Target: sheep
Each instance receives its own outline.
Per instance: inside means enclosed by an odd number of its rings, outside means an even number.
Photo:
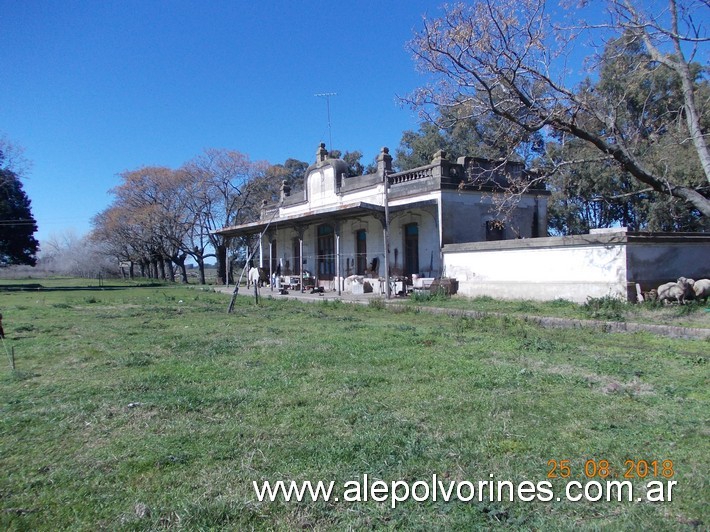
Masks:
[[[699,300],[703,300],[704,303],[707,302],[708,297],[710,297],[710,279],[701,279],[696,281],[693,285],[694,295],[695,299]]]
[[[659,286],[657,290],[659,303],[660,302],[675,300],[684,305],[686,299],[691,299],[694,295],[693,287],[695,282],[694,280],[681,277],[675,282],[670,282]]]
[[[646,292],[643,293],[643,301],[657,301],[658,297],[658,292],[656,288],[654,288]]]
[[[262,268],[253,267],[248,270],[247,281],[247,288],[249,288],[252,284],[256,284],[260,287],[264,286],[269,283],[268,273]]]

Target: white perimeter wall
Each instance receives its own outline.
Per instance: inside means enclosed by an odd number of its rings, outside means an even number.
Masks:
[[[485,251],[444,252],[443,259],[445,276],[454,278],[459,282],[458,293],[470,297],[485,295],[501,299],[553,300],[559,298],[582,303],[590,296],[595,297],[612,296],[626,298],[626,246],[621,244],[602,246],[547,247],[522,249],[497,249]]]
[[[703,233],[632,233],[619,228],[615,230],[597,230],[593,234],[564,237],[555,237],[445,245],[442,251],[444,275],[458,280],[460,294],[473,297],[483,295],[505,299],[551,300],[561,298],[582,303],[589,297],[601,297],[609,295],[635,301],[637,282],[644,291],[682,276],[698,279],[710,277],[710,235]]]

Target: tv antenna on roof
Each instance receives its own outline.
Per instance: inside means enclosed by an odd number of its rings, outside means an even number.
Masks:
[[[327,105],[328,126],[329,132],[329,149],[333,150],[332,139],[331,123],[330,112],[330,107],[329,102],[331,96],[335,96],[338,94],[334,92],[328,92],[324,93],[313,94],[317,97],[322,97],[326,99]]]

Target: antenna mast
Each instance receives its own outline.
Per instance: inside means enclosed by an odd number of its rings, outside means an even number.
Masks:
[[[331,122],[330,113],[330,107],[329,102],[331,96],[335,96],[338,94],[334,92],[330,92],[326,93],[322,93],[315,94],[313,95],[317,97],[322,97],[326,99],[327,105],[328,126],[329,132],[329,149],[331,150],[333,149],[332,140]]]

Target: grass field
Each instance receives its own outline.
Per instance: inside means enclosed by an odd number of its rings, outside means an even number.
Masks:
[[[14,530],[291,529],[589,529],[690,530],[710,527],[710,433],[709,342],[676,340],[643,334],[609,334],[584,329],[542,330],[513,316],[477,319],[429,315],[412,305],[397,309],[323,302],[315,304],[265,299],[257,307],[251,298],[239,297],[234,314],[226,315],[227,295],[187,287],[118,285],[85,289],[81,282],[41,281],[47,290],[0,293],[8,351],[15,348],[16,370],[6,361],[0,370],[0,528]],[[563,495],[566,481],[610,480],[583,475],[607,461],[614,474],[624,473],[632,460],[634,494],[642,496],[647,481],[676,481],[670,502],[507,501],[413,501],[344,501],[342,486],[351,481],[430,481],[435,473],[444,483],[470,481],[547,482],[548,472],[563,474],[562,460],[572,476],[550,480],[555,495]],[[252,483],[266,481],[334,481],[341,501],[258,502]]]
[[[415,296],[407,299],[407,304],[414,306],[433,306],[445,308],[466,310],[473,309],[483,312],[500,313],[519,315],[546,316],[571,319],[631,322],[700,328],[710,328],[710,302],[692,301],[682,305],[666,305],[651,301],[640,304],[626,303],[610,297],[591,298],[583,305],[560,299],[553,301],[509,300],[498,300],[485,296],[475,298],[427,296],[419,297]]]

